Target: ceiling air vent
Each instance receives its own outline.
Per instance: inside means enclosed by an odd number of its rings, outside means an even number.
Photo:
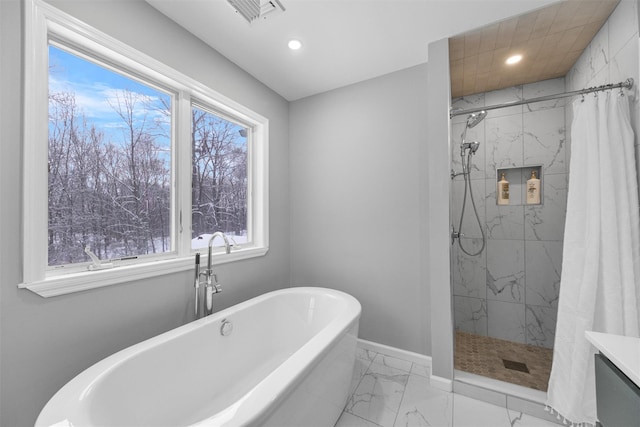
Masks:
[[[227,0],[232,7],[250,23],[253,23],[260,19],[265,19],[268,17],[284,12],[285,10],[284,6],[277,0]]]

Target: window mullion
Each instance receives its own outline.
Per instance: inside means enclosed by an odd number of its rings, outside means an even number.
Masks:
[[[266,121],[255,127],[251,140],[250,155],[250,164],[252,165],[250,169],[250,189],[251,193],[250,198],[251,204],[250,215],[254,245],[261,247],[269,247],[269,164],[268,159],[269,147],[269,129],[268,122]]]
[[[189,94],[185,91],[181,91],[178,96],[177,104],[175,152],[176,152],[176,210],[177,224],[176,243],[179,256],[190,256],[191,248],[191,202],[191,155],[191,99]]]

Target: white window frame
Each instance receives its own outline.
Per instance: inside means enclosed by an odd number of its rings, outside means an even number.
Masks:
[[[191,101],[213,108],[250,129],[247,140],[248,162],[248,229],[251,242],[225,255],[220,247],[214,252],[213,263],[217,264],[241,260],[265,255],[268,250],[268,119],[222,95],[203,84],[97,30],[40,0],[28,0],[26,4],[25,23],[25,51],[23,151],[23,281],[18,286],[32,291],[43,297],[48,297],[127,282],[192,269],[194,261],[191,245]],[[172,155],[172,238],[175,245],[171,252],[126,263],[107,270],[87,271],[86,264],[58,269],[49,269],[47,240],[48,222],[48,169],[48,46],[50,38],[101,58],[121,69],[141,76],[173,92],[172,115],[173,150]]]

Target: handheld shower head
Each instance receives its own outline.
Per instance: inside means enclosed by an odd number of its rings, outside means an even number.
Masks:
[[[470,114],[467,119],[467,126],[468,128],[472,128],[479,124],[486,116],[487,112],[483,110],[482,111],[475,113]]]
[[[479,147],[480,143],[476,141],[473,141],[469,143],[469,147],[472,154],[475,154]]]
[[[468,116],[463,132],[461,136],[461,148],[464,152],[466,140],[467,130],[476,126],[486,117],[487,113],[485,110],[483,110],[476,113],[473,113]],[[477,147],[473,152],[474,154],[477,149]],[[469,148],[468,144],[465,148]]]
[[[470,154],[475,154],[479,147],[480,143],[476,141],[472,141],[470,142],[466,142],[461,144],[460,149],[461,147],[461,156],[464,156],[464,152],[467,148],[468,149],[470,150]]]

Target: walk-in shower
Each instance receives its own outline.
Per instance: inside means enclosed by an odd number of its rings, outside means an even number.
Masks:
[[[632,88],[632,80],[571,91],[577,84],[568,85],[564,77],[453,99],[452,122],[451,160],[457,160],[459,154],[462,164],[451,162],[455,171],[451,189],[451,223],[457,229],[458,244],[451,247],[452,289],[455,329],[455,347],[454,366],[457,371],[456,378],[471,378],[468,374],[482,375],[542,392],[546,391],[551,369],[561,280],[568,187],[568,161],[567,104],[561,99],[606,90]],[[543,193],[538,203],[531,203],[526,196],[532,171],[539,177]],[[499,188],[505,174],[509,185],[508,203],[501,203]],[[526,94],[546,94],[539,97]],[[454,109],[458,106],[471,108]]]
[[[476,126],[486,117],[487,112],[483,110],[478,112],[470,114],[467,119],[461,136],[460,149],[460,153],[462,168],[462,173],[457,173],[452,170],[451,175],[451,180],[459,175],[463,175],[464,183],[464,192],[461,212],[459,222],[458,230],[456,231],[453,225],[451,230],[452,244],[457,237],[460,249],[466,254],[470,256],[477,256],[485,249],[486,240],[483,225],[480,219],[473,194],[471,183],[471,160],[473,155],[475,155],[480,145],[479,141],[474,141],[466,142],[467,130]],[[464,235],[463,230],[463,222],[466,208],[467,194],[468,193],[476,220],[482,237],[482,244],[479,250],[473,252],[465,249],[461,239]]]
[[[596,1],[600,7],[610,6],[602,17],[602,23],[583,26],[584,48],[579,51],[571,40],[565,42],[577,50],[575,54],[557,47],[564,44],[563,37],[572,32],[555,32],[558,42],[549,45],[559,56],[557,63],[567,64],[567,70],[554,69],[554,75],[534,75],[533,69],[546,68],[532,59],[515,67],[505,65],[502,53],[510,49],[504,46],[519,36],[495,35],[510,28],[517,32],[518,22],[541,22],[545,17],[561,16],[559,10],[571,6],[571,2],[561,2],[520,17],[464,33],[448,40],[448,46],[433,45],[429,61],[447,60],[449,67],[450,95],[448,156],[451,164],[438,172],[442,176],[453,168],[449,188],[449,231],[455,229],[459,242],[449,239],[451,308],[453,312],[454,389],[514,405],[518,398],[537,403],[530,408],[543,416],[555,348],[559,350],[556,339],[561,285],[565,251],[565,224],[575,224],[575,219],[567,216],[570,162],[572,173],[580,160],[570,156],[578,151],[571,149],[572,125],[576,112],[574,107],[603,94],[592,93],[615,89],[612,93],[637,93],[628,77],[638,80],[637,60],[627,63],[622,60],[638,50],[638,6],[635,1],[608,5],[606,1]],[[446,291],[433,286],[434,308],[447,307]],[[470,186],[482,226],[484,250],[480,251],[481,237],[468,196]],[[535,52],[540,51],[540,39],[532,36]],[[436,344],[448,345],[448,341],[434,334]],[[446,372],[434,359],[434,372]],[[539,198],[529,197],[531,187]],[[444,132],[436,128],[434,138]],[[437,88],[433,84],[429,89],[435,94]],[[598,61],[607,54],[607,62]],[[490,55],[496,63],[488,63]],[[550,17],[553,26],[559,24]],[[585,64],[597,64],[589,69]]]

